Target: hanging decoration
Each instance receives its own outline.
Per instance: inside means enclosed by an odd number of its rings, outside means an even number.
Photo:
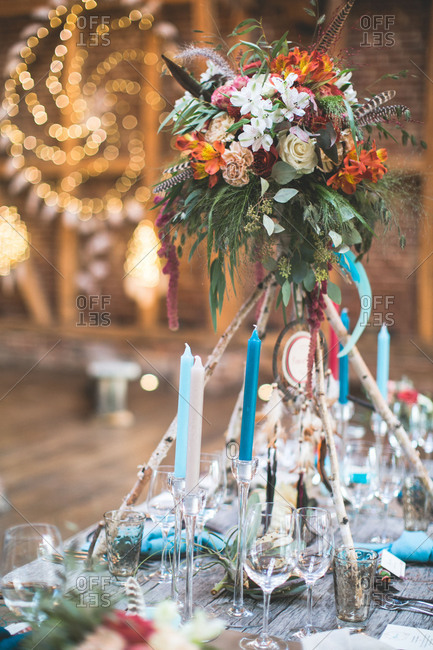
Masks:
[[[21,219],[16,207],[0,206],[0,276],[5,276],[9,275],[12,269],[29,257],[29,237],[25,223]]]

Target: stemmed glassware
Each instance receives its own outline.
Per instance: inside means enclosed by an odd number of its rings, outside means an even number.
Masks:
[[[312,594],[313,586],[318,579],[325,575],[332,561],[334,546],[331,515],[327,510],[320,508],[306,507],[297,509],[297,524],[298,560],[297,570],[307,585],[307,621],[305,626],[293,636],[300,638],[313,634],[321,630],[313,627],[312,603]]]
[[[243,637],[239,645],[244,649],[259,650],[276,650],[280,648],[287,648],[286,643],[268,636],[269,607],[271,595],[274,589],[285,582],[297,564],[297,548],[296,527],[297,515],[296,510],[285,504],[268,502],[251,505],[247,511],[245,535],[246,543],[244,565],[245,570],[249,578],[259,585],[263,592],[264,602],[263,626],[261,635],[257,638]]]
[[[66,582],[66,575],[62,542],[59,530],[53,525],[39,523],[18,525],[6,530],[3,547],[1,565],[1,588],[5,602],[8,608],[16,614],[35,624],[40,623],[45,617],[38,612],[40,604],[49,601],[53,602],[63,593]]]
[[[384,504],[384,516],[382,526],[382,535],[372,540],[382,543],[386,543],[392,541],[387,534],[388,523],[389,505],[394,498],[397,497],[403,485],[405,473],[405,467],[403,459],[399,454],[399,450],[386,446],[381,448],[381,454],[378,460],[376,489],[375,494],[376,498]]]
[[[376,473],[377,469],[376,458],[377,458],[375,445],[364,441],[356,441],[351,441],[347,444],[343,460],[341,473],[344,486],[355,511],[355,523],[362,507],[368,500],[374,496],[376,485]]]
[[[146,508],[149,515],[154,523],[160,526],[162,534],[162,552],[160,570],[150,577],[159,582],[170,582],[172,577],[171,570],[167,561],[168,535],[169,531],[174,527],[175,521],[175,505],[173,497],[169,487],[169,478],[173,473],[173,466],[161,465],[158,469],[153,470],[148,492]]]
[[[203,540],[203,529],[207,522],[215,516],[224,501],[225,497],[227,481],[225,469],[221,453],[201,453],[199,487],[205,491],[206,497],[204,511],[198,516],[196,527],[197,550],[200,554]],[[194,563],[197,568],[201,566],[203,558],[198,557]]]

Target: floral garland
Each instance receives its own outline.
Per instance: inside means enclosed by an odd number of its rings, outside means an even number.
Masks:
[[[402,119],[410,120],[409,108],[400,104],[388,105],[396,91],[383,91],[364,103],[360,103],[351,81],[352,72],[327,53],[337,40],[354,0],[349,0],[310,49],[293,46],[285,33],[278,42],[269,43],[260,22],[252,19],[244,20],[231,35],[239,37],[259,31],[257,42],[241,41],[227,52],[227,59],[210,48],[189,47],[179,55],[186,66],[199,57],[207,59],[207,68],[198,81],[183,67],[164,57],[168,69],[186,91],[162,125],[170,124],[180,156],[179,164],[164,171],[163,180],[153,190],[163,196],[160,219],[162,241],[169,239],[169,267],[179,273],[173,261],[173,251],[181,256],[186,241],[192,245],[190,257],[201,242],[206,241],[210,282],[210,303],[214,325],[223,305],[227,273],[233,284],[245,255],[274,273],[281,288],[278,301],[287,307],[293,285],[299,286],[308,294],[314,291],[310,304],[320,303],[320,294],[325,290],[335,302],[340,302],[339,288],[329,280],[329,270],[338,265],[344,274],[348,268],[345,254],[353,246],[359,256],[369,250],[377,221],[390,223],[389,196],[396,182],[386,168],[387,150],[376,143],[376,138],[391,137],[383,123],[390,123],[401,131],[403,143],[418,144],[403,128]],[[177,318],[170,295],[170,327],[177,328]],[[320,322],[320,313],[309,319]],[[236,66],[230,63],[237,56]]]

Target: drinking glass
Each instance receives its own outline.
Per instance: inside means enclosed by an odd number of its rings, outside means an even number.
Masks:
[[[201,551],[203,538],[203,530],[207,522],[215,516],[224,501],[225,497],[227,481],[224,463],[221,453],[202,453],[200,463],[200,472],[199,487],[205,491],[206,497],[204,509],[197,519],[196,529],[197,549],[198,555]],[[198,568],[202,565],[203,558],[197,557],[195,565]]]
[[[355,522],[362,507],[368,500],[374,496],[376,485],[376,449],[374,445],[364,441],[356,441],[348,441],[343,460],[341,473],[344,485],[355,512]]]
[[[3,547],[1,565],[1,588],[6,606],[17,615],[35,624],[39,623],[46,617],[38,611],[42,602],[53,602],[63,593],[66,582],[66,576],[62,542],[59,530],[55,526],[41,523],[14,526],[6,530]]]
[[[244,567],[249,578],[259,585],[263,592],[264,602],[263,627],[261,635],[257,638],[245,637],[241,640],[240,645],[243,649],[260,650],[276,650],[280,648],[287,648],[287,644],[268,635],[269,607],[271,595],[274,589],[285,582],[296,565],[297,561],[297,548],[296,527],[297,515],[296,510],[285,504],[265,502],[251,505],[247,511],[246,526],[246,543]]]
[[[149,486],[146,508],[149,515],[154,523],[160,526],[162,534],[162,552],[160,570],[150,577],[159,582],[170,582],[172,576],[171,569],[167,561],[168,535],[169,531],[174,528],[175,520],[175,507],[174,500],[169,487],[169,477],[174,471],[173,466],[164,465],[153,471]]]
[[[116,511],[109,511],[104,514],[109,571],[112,575],[120,578],[125,577],[133,576],[138,568],[145,517],[143,513],[132,510]]]
[[[312,594],[313,586],[318,579],[325,575],[332,561],[334,544],[333,539],[332,522],[330,514],[326,509],[311,507],[297,509],[297,522],[298,560],[297,569],[307,586],[307,621],[305,626],[294,635],[298,639],[322,631],[313,626],[312,603],[313,605]]]
[[[387,534],[389,505],[394,498],[398,496],[403,484],[405,472],[405,468],[403,458],[399,455],[399,451],[389,446],[386,446],[381,448],[381,453],[378,459],[377,476],[375,495],[377,499],[383,503],[384,507],[384,514],[381,535],[373,540],[382,543],[386,543],[392,541]]]

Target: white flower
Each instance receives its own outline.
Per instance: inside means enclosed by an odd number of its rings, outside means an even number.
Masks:
[[[166,626],[159,626],[154,634],[152,634],[149,640],[149,645],[152,650],[198,650],[198,646],[189,640],[182,631]]]
[[[226,114],[223,114],[211,120],[208,128],[204,134],[204,137],[207,142],[212,143],[217,140],[223,142],[227,142],[232,141],[235,137],[233,133],[227,133],[228,129],[235,123],[235,119]]]
[[[208,81],[216,74],[218,74],[219,70],[211,60],[207,60],[207,67],[205,71],[200,75],[200,83],[204,83]]]
[[[313,140],[309,140],[308,142],[304,142],[292,133],[282,132],[280,136],[278,147],[279,155],[282,160],[290,165],[301,174],[305,174],[312,173],[318,163],[318,159],[315,150],[315,144]]]
[[[123,650],[125,646],[124,639],[118,633],[103,626],[99,626],[91,634],[87,636],[83,642],[76,646],[76,650]]]
[[[175,110],[177,114],[179,114],[193,101],[195,101],[195,99],[191,94],[189,91],[186,91],[183,96],[176,100],[174,106],[174,110]]]
[[[243,131],[239,137],[239,141],[244,148],[251,146],[253,151],[258,151],[262,147],[268,152],[273,142],[272,136],[268,133],[264,133],[263,122],[264,121],[257,118],[252,118],[251,124],[245,124],[243,127]]]
[[[165,624],[171,625],[175,626],[179,624],[180,618],[178,609],[177,605],[173,600],[166,600],[162,601],[156,605],[153,616],[153,621],[157,626]]]
[[[186,637],[191,641],[198,644],[214,639],[219,636],[225,627],[224,623],[221,619],[217,619],[208,618],[205,613],[197,609],[192,620],[184,625],[183,630]]]
[[[272,79],[277,90],[280,94],[284,106],[279,109],[279,118],[281,115],[290,122],[294,121],[295,116],[300,117],[305,114],[305,108],[307,108],[310,101],[310,95],[304,91],[300,92],[295,88],[292,87],[292,80],[290,79],[289,80],[276,77]],[[287,75],[291,78],[292,75]]]
[[[350,71],[340,76],[335,80],[335,84],[340,90],[342,86],[348,85],[343,92],[346,100],[350,105],[358,104],[357,94],[351,82],[352,72]]]
[[[239,107],[242,115],[249,113],[254,115],[254,111],[257,105],[265,102],[269,109],[266,110],[272,110],[272,104],[269,97],[275,94],[275,87],[265,75],[259,75],[249,80],[246,86],[232,94],[230,100],[232,105]]]

